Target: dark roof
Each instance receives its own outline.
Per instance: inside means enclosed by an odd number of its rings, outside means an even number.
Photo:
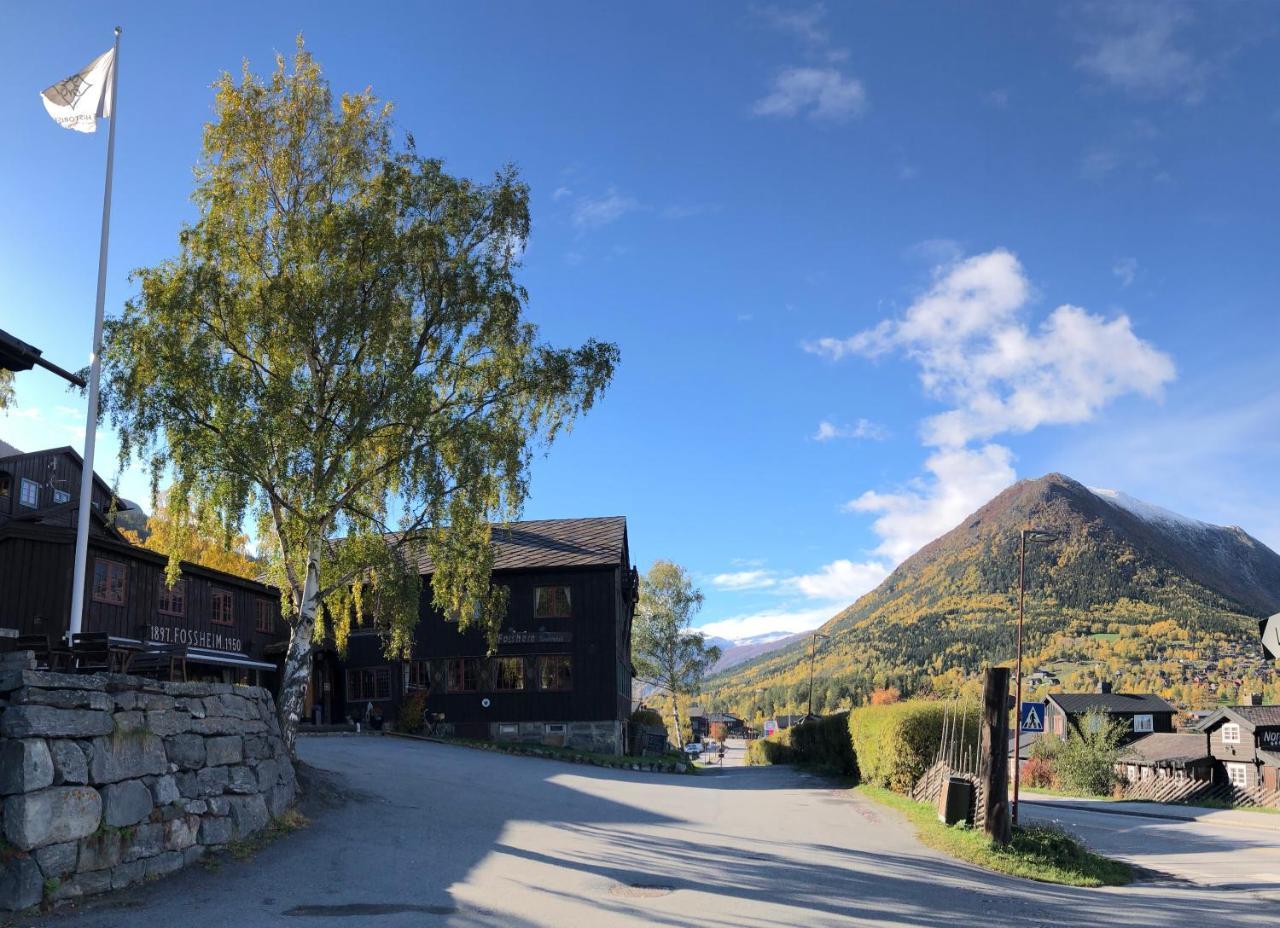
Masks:
[[[1166,712],[1171,713],[1175,711],[1173,707],[1161,697],[1153,694],[1093,693],[1055,693],[1047,695],[1047,700],[1053,702],[1068,714],[1083,714],[1095,709],[1099,709],[1109,714]]]
[[[31,452],[21,452],[8,446],[14,453],[0,453],[0,462],[16,458],[29,457],[52,454],[67,454],[73,459],[78,467],[83,471],[84,464],[83,457],[76,449],[68,445],[43,449]],[[136,508],[136,504],[131,503],[127,506],[119,505],[128,501],[121,500],[117,497],[112,487],[95,472],[93,474],[93,480],[98,487],[117,500],[119,508]],[[74,487],[76,500],[79,495],[79,484]]]
[[[1280,705],[1250,706],[1234,706],[1222,707],[1200,722],[1200,729],[1206,730],[1227,719],[1243,724],[1250,728],[1280,726]]]
[[[13,456],[17,456],[23,454],[20,450],[4,441],[0,439],[0,458],[4,458]]]
[[[1123,762],[1150,765],[1177,765],[1209,758],[1207,739],[1203,733],[1193,732],[1176,732],[1172,733],[1154,733],[1143,736],[1122,749],[1118,759]]]
[[[622,563],[626,539],[626,519],[622,516],[560,519],[523,521],[492,526],[492,541],[495,551],[494,570],[512,570],[538,568],[617,566]],[[424,574],[433,573],[433,564],[425,552],[419,559],[419,570]]]

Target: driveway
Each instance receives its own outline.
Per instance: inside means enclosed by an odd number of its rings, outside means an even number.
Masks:
[[[1201,884],[1260,894],[1280,901],[1280,815],[1257,812],[1216,810],[1156,803],[1124,803],[1034,795],[1022,800],[1022,814],[1027,821],[1045,821],[1059,824],[1102,852],[1135,865]]]
[[[1106,890],[1067,889],[992,875],[921,847],[897,815],[789,768],[730,767],[686,777],[608,770],[388,737],[303,738],[302,758],[348,784],[353,796],[316,818],[311,826],[267,847],[248,862],[226,861],[216,872],[197,867],[69,916],[40,919],[39,924],[83,928],[180,925],[184,928],[243,928],[247,926],[414,928],[602,928],[658,925],[709,928],[822,928],[826,926],[969,926],[999,921],[1002,926],[1275,926],[1280,906],[1240,894],[1166,883]]]

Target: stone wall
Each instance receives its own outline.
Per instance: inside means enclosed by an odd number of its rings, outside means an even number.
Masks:
[[[0,788],[3,840],[0,844],[0,909],[17,911],[40,903],[96,894],[181,869],[206,853],[258,832],[292,805],[298,784],[282,740],[271,694],[262,688],[212,683],[164,683],[118,674],[74,675],[36,671],[30,651],[0,655]]]
[[[490,739],[498,742],[509,741],[567,747],[583,751],[606,754],[623,754],[622,722],[614,720],[608,721],[549,723],[544,722],[490,723],[489,728]],[[548,729],[549,724],[561,724],[565,730],[553,732]]]

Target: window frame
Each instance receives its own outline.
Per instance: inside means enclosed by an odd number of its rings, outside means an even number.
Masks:
[[[571,692],[573,688],[573,660],[571,654],[549,654],[538,656],[535,672],[535,689],[541,692]],[[568,686],[546,686],[545,681],[546,666],[552,661],[561,662],[568,670]]]
[[[430,661],[426,659],[410,659],[407,675],[408,687],[418,689],[430,689],[431,674],[430,669]]]
[[[528,677],[524,656],[504,655],[492,658],[492,679],[494,692],[522,692],[527,689]],[[502,669],[504,664],[515,664],[519,669],[519,685],[512,687],[502,685],[503,679]]]
[[[157,610],[159,614],[179,617],[183,617],[187,614],[188,590],[186,579],[180,578],[171,587],[162,581],[160,586]],[[172,606],[172,597],[176,592],[181,602],[181,608],[175,610]],[[170,605],[166,606],[166,596],[170,597],[167,601]]]
[[[372,667],[352,668],[346,669],[344,684],[346,703],[389,701],[392,697],[391,670],[389,665],[380,665]],[[359,681],[360,685],[355,688],[363,691],[365,682],[369,684],[367,692],[353,693],[352,681]],[[385,681],[385,695],[378,695],[379,691],[384,688],[379,685]]]
[[[565,619],[572,618],[572,599],[571,586],[566,584],[543,584],[535,586],[534,619]],[[543,591],[554,591],[563,589],[564,593],[563,612],[557,611],[542,612],[540,608]],[[551,600],[551,609],[560,610],[559,597],[553,594]]]
[[[39,492],[40,486],[38,482],[29,478],[24,477],[20,479],[18,498],[19,505],[26,508],[35,509],[39,509]],[[26,498],[28,486],[34,489],[34,502],[28,502]]]
[[[481,688],[480,659],[472,657],[456,657],[447,659],[446,668],[446,692],[451,694],[474,693],[479,692]],[[467,686],[467,672],[470,668],[474,674],[474,678],[472,687]],[[455,687],[455,668],[458,668],[458,675],[461,685]]]
[[[128,565],[108,558],[94,557],[94,570],[91,583],[91,599],[95,602],[116,606],[125,606],[127,601]],[[119,589],[119,598],[115,599],[110,597],[112,568],[118,569],[120,578]],[[98,569],[100,565],[105,566],[107,570],[105,581],[106,589],[100,592],[98,580]]]
[[[269,634],[273,632],[275,624],[271,609],[271,601],[260,597],[255,599],[255,630],[260,633],[265,633]]]
[[[1228,762],[1224,764],[1226,770],[1228,782],[1230,785],[1242,788],[1248,788],[1248,772],[1246,763],[1234,762]],[[1238,782],[1236,778],[1235,773],[1239,773],[1240,778]]]
[[[1154,733],[1154,715],[1150,713],[1135,714],[1132,718],[1132,730],[1136,733]],[[1139,727],[1139,720],[1144,720],[1144,727]]]
[[[1222,726],[1221,738],[1224,744],[1241,744],[1241,728],[1238,723],[1228,722]]]
[[[0,499],[6,499],[10,497],[12,493],[12,475],[7,471],[0,471]]]
[[[212,587],[210,595],[210,623],[226,627],[235,625],[234,606],[234,595],[231,590],[220,587]],[[227,603],[227,617],[224,619],[220,617],[220,612],[217,604],[224,596]]]
[[[71,501],[71,495],[68,491],[60,489],[53,489],[52,494],[53,503],[56,505],[67,503]]]

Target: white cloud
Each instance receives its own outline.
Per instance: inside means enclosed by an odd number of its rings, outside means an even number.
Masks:
[[[836,601],[848,604],[877,586],[889,573],[888,567],[879,561],[870,561],[858,563],[845,559],[840,559],[824,566],[816,573],[789,578],[788,583],[810,599]]]
[[[1138,263],[1136,259],[1131,257],[1118,259],[1113,265],[1112,272],[1120,281],[1123,287],[1128,287],[1132,285],[1136,278],[1138,271]]]
[[[828,43],[829,35],[823,23],[826,15],[826,7],[819,3],[809,7],[800,9],[771,6],[758,8],[756,12],[778,31],[790,34],[811,45],[822,46]]]
[[[988,92],[983,95],[983,101],[989,106],[999,109],[1003,109],[1008,106],[1010,99],[1010,95],[1008,89],[998,88]]]
[[[817,608],[795,609],[778,608],[732,616],[698,626],[697,630],[711,637],[720,637],[735,641],[778,632],[792,634],[809,631],[820,626],[833,616],[842,606],[828,604]]]
[[[614,188],[609,188],[605,195],[596,198],[582,197],[575,204],[572,216],[573,224],[580,229],[598,228],[613,223],[628,213],[639,209],[640,204],[635,198],[620,193]]]
[[[796,67],[784,70],[775,79],[772,91],[753,105],[755,115],[766,116],[793,117],[803,113],[816,120],[842,122],[861,115],[866,106],[866,92],[861,82],[835,68]]]
[[[845,505],[847,511],[863,513],[879,513],[872,527],[882,541],[875,551],[895,564],[907,558],[933,539],[955,527],[968,515],[1016,480],[1010,449],[989,443],[976,450],[954,449],[935,452],[924,462],[931,478],[893,493],[866,492]]]
[[[573,195],[573,191],[569,188],[565,186],[561,186],[556,188],[552,195],[553,201],[558,201],[562,199]]]
[[[888,437],[888,431],[886,427],[880,424],[864,418],[860,418],[850,425],[839,425],[827,420],[821,421],[816,432],[812,437],[814,441],[824,442],[836,439],[860,439],[883,440]]]
[[[1142,97],[1177,97],[1189,103],[1196,103],[1203,99],[1209,66],[1184,44],[1180,34],[1192,19],[1188,9],[1180,3],[1109,3],[1100,8],[1102,16],[1085,38],[1087,50],[1076,62],[1081,69],[1126,92]]]
[[[760,569],[723,573],[715,575],[711,578],[712,585],[720,589],[738,591],[764,589],[776,586],[777,582],[771,571]]]

